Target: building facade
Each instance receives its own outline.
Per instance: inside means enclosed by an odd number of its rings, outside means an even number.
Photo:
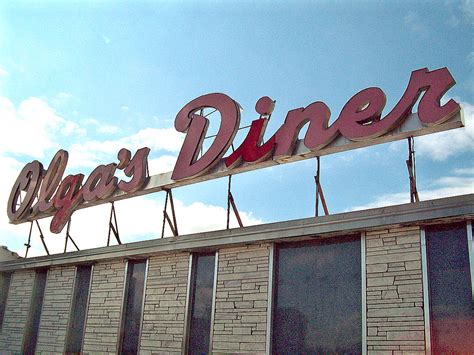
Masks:
[[[155,354],[204,353],[291,354],[330,353],[397,354],[409,353],[474,352],[474,308],[472,220],[474,216],[474,194],[429,201],[256,226],[160,239],[47,256],[1,262],[0,351],[6,353],[128,353]]]

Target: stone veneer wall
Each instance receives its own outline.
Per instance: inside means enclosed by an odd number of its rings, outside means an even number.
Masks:
[[[213,353],[233,353],[264,354],[266,342],[268,282],[269,276],[268,270],[270,244],[261,244],[219,249],[218,271],[213,338]]]
[[[33,285],[35,276],[35,272],[30,270],[31,271],[18,271],[14,272],[11,278],[9,292],[5,311],[4,320],[0,335],[0,351],[7,353],[20,353],[23,342],[23,337],[31,301]]]
[[[93,270],[91,290],[84,338],[83,353],[116,353],[117,349],[117,342],[120,323],[120,314],[122,303],[125,274],[125,262],[122,260],[114,260],[95,264]]]
[[[368,354],[390,354],[417,353],[424,354],[425,345],[424,330],[423,297],[421,258],[420,230],[416,225],[411,227],[389,228],[366,232],[367,314],[367,338]]]
[[[148,267],[148,275],[145,296],[144,312],[140,348],[140,354],[162,353],[171,354],[169,353],[181,354],[181,350],[185,325],[184,323],[187,288],[187,283],[189,263],[189,253],[173,253],[150,257]]]
[[[64,350],[66,333],[69,319],[75,272],[75,266],[63,267],[51,268],[48,272],[41,316],[37,345],[36,350],[40,352],[51,354],[55,353],[62,354]]]

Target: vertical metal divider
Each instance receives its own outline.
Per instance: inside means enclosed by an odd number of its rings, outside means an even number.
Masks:
[[[474,247],[473,240],[472,225],[472,221],[467,221],[466,226],[467,230],[468,250],[469,262],[470,266],[471,288],[472,305],[474,306]]]
[[[65,353],[68,339],[70,331],[70,326],[74,300],[76,286],[77,278],[78,267],[76,266],[75,265],[74,275],[74,279],[72,287],[72,291],[70,303],[69,307],[68,320],[66,326],[66,331],[64,341],[63,353]]]
[[[219,252],[218,249],[215,253],[215,266],[214,275],[212,303],[211,320],[210,328],[209,349],[209,354],[212,354],[213,342],[213,336],[214,326],[215,316],[216,300],[217,288],[218,272],[219,256]]]
[[[421,226],[420,230],[421,246],[422,268],[423,299],[424,316],[425,326],[425,354],[430,355],[431,353],[431,344],[430,321],[430,311],[429,294],[428,271],[428,263],[427,256],[426,241],[425,228]]]
[[[10,280],[8,285],[7,296],[5,300],[4,308],[4,312],[3,317],[4,318],[0,319],[0,332],[1,334],[4,325],[5,319],[6,308],[8,304],[8,300],[10,296],[11,298],[10,292],[11,294],[11,285],[12,279],[14,275],[14,272],[9,272],[10,276]]]
[[[273,296],[274,274],[274,254],[275,244],[271,242],[269,252],[269,257],[268,274],[269,272],[268,280],[268,284],[267,307],[267,319],[266,340],[266,353],[267,355],[271,354],[272,337],[273,313]]]
[[[43,291],[41,307],[40,316],[37,333],[36,340],[35,348],[35,352],[38,345],[39,337],[41,329],[41,325],[44,314],[45,298],[46,290],[47,290],[50,272],[50,268],[49,267],[46,271],[46,276],[45,283]]]
[[[190,321],[190,308],[192,280],[193,254],[194,253],[190,253],[189,256],[188,274],[186,294],[185,310],[184,321],[184,331],[181,351],[182,355],[186,355],[187,351],[189,337]]]
[[[364,230],[361,234],[361,286],[362,320],[362,354],[365,355],[367,354],[367,296],[366,298],[367,292],[367,286],[366,277],[367,279],[366,270],[366,234]]]
[[[81,343],[81,354],[84,350],[84,346],[86,333],[86,329],[88,317],[88,313],[90,304],[91,293],[93,280],[94,270],[94,264],[91,265],[90,278],[88,291],[87,302],[85,312],[85,318],[83,328],[83,335]]]
[[[120,310],[120,316],[118,332],[117,340],[116,345],[116,351],[114,351],[118,354],[120,352],[122,343],[122,337],[124,326],[125,317],[124,312],[126,300],[126,295],[128,279],[128,274],[129,260],[124,260],[126,261],[124,273],[124,280],[122,294],[122,300]]]
[[[25,343],[29,329],[28,330],[30,322],[31,324],[31,319],[32,315],[31,308],[34,301],[35,289],[36,288],[37,270],[33,270],[34,274],[33,279],[32,292],[30,297],[30,301],[28,307],[28,313],[23,331],[22,341],[21,345],[22,351],[23,351],[25,347]]]
[[[22,351],[24,351],[25,343],[27,336],[29,337],[32,334],[28,334],[31,330],[31,324],[33,315],[31,313],[31,308],[34,301],[34,297],[36,292],[37,284],[37,270],[44,270],[44,268],[34,270],[35,273],[33,282],[32,293],[30,298],[30,302],[29,307],[27,320],[25,326],[23,333],[22,347]],[[39,323],[36,338],[35,351],[36,353],[36,349],[38,342],[39,338],[39,334],[41,327],[41,318],[43,317],[44,301],[44,297],[48,281],[50,270],[48,267],[46,270],[46,278],[43,293],[43,297],[41,307]]]
[[[140,353],[141,341],[143,325],[145,310],[145,304],[146,294],[147,282],[149,266],[149,262],[150,258],[147,258],[146,261],[144,277],[144,281],[142,299],[141,308],[140,322],[138,339],[137,352]]]

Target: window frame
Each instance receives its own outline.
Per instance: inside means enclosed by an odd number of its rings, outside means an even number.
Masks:
[[[126,262],[124,276],[124,282],[122,294],[122,299],[120,311],[120,322],[117,339],[116,353],[121,354],[122,352],[125,324],[127,306],[129,283],[128,273],[129,269],[130,263],[139,263],[145,261],[144,281],[143,288],[141,307],[139,326],[138,338],[137,347],[137,353],[140,353],[141,340],[142,334],[143,324],[146,293],[148,273],[149,267],[149,258],[144,259],[127,259]]]
[[[213,287],[211,305],[210,325],[209,344],[209,353],[212,353],[214,324],[215,318],[215,309],[217,286],[217,278],[219,258],[219,250],[208,252],[198,252],[190,253],[188,269],[187,292],[185,310],[185,325],[182,348],[182,353],[187,354],[189,350],[189,344],[191,332],[192,310],[192,301],[194,297],[194,290],[196,275],[195,265],[198,256],[207,256],[214,255],[213,282]]]
[[[41,298],[41,305],[39,314],[38,325],[36,331],[37,332],[36,337],[35,343],[33,348],[33,352],[36,352],[36,348],[37,348],[42,316],[43,314],[44,302],[44,298],[46,290],[47,289],[50,270],[46,268],[41,268],[34,271],[35,272],[32,289],[32,293],[30,299],[30,303],[26,323],[23,332],[22,349],[22,353],[29,354],[26,347],[30,344],[31,333],[33,329],[31,329],[33,325],[34,316],[32,313],[35,301],[36,301],[35,297],[37,288],[38,288],[37,281],[39,273],[45,273],[45,277],[44,286]]]
[[[431,310],[429,278],[429,270],[427,249],[426,230],[431,225],[428,225],[420,227],[421,249],[422,268],[423,288],[424,318],[425,330],[424,328],[425,338],[425,351],[427,355],[432,354],[431,323]],[[463,221],[458,221],[446,222],[438,225],[445,225],[460,222],[465,224],[467,241],[471,287],[471,295],[473,304],[474,306],[474,256],[473,225],[472,220],[465,220]]]
[[[72,313],[75,306],[74,302],[75,298],[75,295],[77,279],[78,268],[82,266],[90,266],[90,275],[88,291],[86,304],[85,311],[85,317],[83,327],[83,334],[81,342],[81,353],[83,352],[84,346],[84,341],[86,332],[86,328],[88,316],[90,301],[94,269],[94,263],[89,265],[78,265],[75,267],[74,280],[73,285],[69,312],[65,338],[64,343],[64,348],[63,352],[66,353],[67,348],[69,344],[67,344],[70,331],[70,324],[72,320]]]
[[[367,353],[367,312],[366,293],[367,289],[366,282],[366,233],[364,231],[358,233],[334,236],[325,238],[323,237],[318,237],[311,239],[306,239],[298,241],[285,241],[273,243],[271,245],[269,256],[269,273],[268,294],[267,323],[266,354],[272,354],[273,348],[273,335],[274,321],[276,302],[276,276],[278,267],[276,263],[278,251],[276,249],[280,246],[286,244],[296,244],[308,245],[317,240],[321,241],[333,239],[356,238],[359,236],[360,240],[360,250],[361,293],[361,354],[366,355]]]
[[[13,274],[13,272],[2,272],[1,275],[2,279],[2,283],[1,287],[4,288],[4,283],[7,278],[8,280],[8,287],[6,288],[6,292],[4,296],[0,300],[0,302],[3,302],[3,312],[0,313],[0,332],[2,331],[8,302],[8,300],[10,292],[11,281]]]

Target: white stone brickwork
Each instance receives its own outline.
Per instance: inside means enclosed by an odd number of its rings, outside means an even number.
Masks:
[[[266,343],[267,312],[269,250],[270,244],[259,244],[227,248],[219,250],[218,271],[213,339],[212,349],[214,354],[225,353],[235,353],[264,354]]]
[[[88,313],[86,323],[83,350],[85,354],[110,353],[116,354],[117,349],[117,344],[120,322],[120,315],[122,303],[125,274],[125,263],[123,260],[95,263],[93,270],[91,290]]]
[[[425,345],[424,330],[423,297],[421,259],[420,229],[416,225],[411,227],[389,228],[366,232],[367,303],[367,338],[368,354],[424,354]]]
[[[37,345],[36,350],[43,353],[52,354],[63,354],[64,347],[72,296],[75,273],[75,266],[69,267],[63,267],[51,268],[48,272],[41,316]]]
[[[11,276],[10,287],[5,312],[3,325],[1,329],[0,338],[0,352],[9,353],[20,353],[22,348],[23,338],[31,300],[35,273],[34,271],[17,271]]]
[[[184,323],[187,288],[187,284],[189,261],[189,253],[174,253],[151,257],[148,266],[148,274],[145,297],[144,311],[140,349],[140,354],[181,354],[181,350],[185,325]]]

